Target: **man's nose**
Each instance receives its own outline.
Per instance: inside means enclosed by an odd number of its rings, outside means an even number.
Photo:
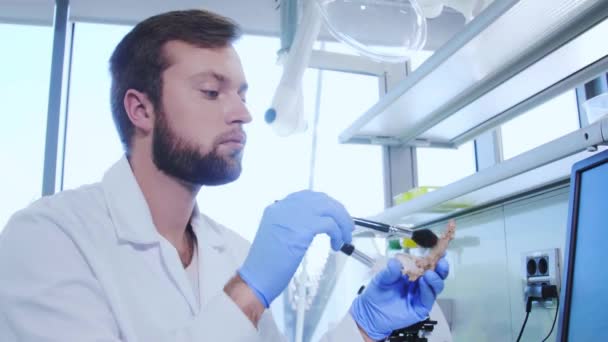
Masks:
[[[246,104],[241,98],[240,96],[234,96],[230,101],[230,103],[227,109],[226,118],[229,123],[248,123],[252,121],[252,117]]]

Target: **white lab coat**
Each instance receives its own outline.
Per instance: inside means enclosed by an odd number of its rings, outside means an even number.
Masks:
[[[224,286],[246,257],[249,245],[244,239],[195,210],[191,223],[198,240],[200,307],[175,248],[155,230],[149,209],[127,161],[124,157],[106,173],[102,182],[41,199],[13,216],[0,237],[0,341],[55,341],[59,342],[114,341],[283,341],[269,309],[262,315],[257,331],[241,311],[223,291]],[[347,313],[336,328],[325,335],[325,341],[363,341],[351,316]]]

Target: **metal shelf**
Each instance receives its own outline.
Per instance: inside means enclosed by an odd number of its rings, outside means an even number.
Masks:
[[[357,120],[340,135],[340,142],[392,145],[455,147],[517,115],[593,77],[608,67],[608,45],[602,43],[608,34],[608,22],[602,22],[608,15],[608,0],[499,0],[492,4],[410,75]]]
[[[579,160],[589,157],[592,153],[585,150],[606,144],[608,140],[608,117],[604,117],[600,121],[547,143],[525,153],[483,170],[444,187],[388,209],[371,218],[392,224],[403,224],[419,227],[444,218],[480,208],[523,193],[555,184],[568,179],[572,165]]]

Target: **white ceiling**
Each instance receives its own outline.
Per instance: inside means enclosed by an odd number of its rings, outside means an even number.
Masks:
[[[70,0],[70,19],[74,21],[101,22],[110,23],[133,24],[152,15],[172,10],[198,8],[204,8],[221,14],[233,19],[241,25],[246,33],[266,35],[278,35],[280,31],[280,12],[277,8],[277,0],[102,0]],[[54,0],[0,0],[0,22],[23,23],[45,25],[52,25],[54,8]],[[429,21],[429,36],[426,49],[434,50],[446,41],[455,33],[463,27],[464,21],[462,16],[452,11],[447,11],[438,18]],[[328,33],[324,30],[320,37],[330,39]],[[381,33],[370,32],[370,36],[380,37]]]
[[[133,24],[152,15],[172,10],[199,8],[207,9],[224,15],[234,19],[251,33],[268,34],[277,32],[279,20],[279,12],[276,8],[275,0],[180,0],[176,1],[162,0],[70,0],[70,19],[76,21],[85,21]],[[48,25],[52,24],[54,8],[54,0],[0,0],[0,19],[13,22],[21,22]]]

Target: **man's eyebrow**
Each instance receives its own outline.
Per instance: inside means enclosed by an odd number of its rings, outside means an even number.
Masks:
[[[223,75],[215,72],[209,71],[205,71],[197,74],[193,76],[194,81],[195,80],[202,80],[208,78],[213,78],[222,83],[226,81],[226,77]],[[244,82],[239,86],[238,93],[242,93],[247,91],[249,86],[248,87],[248,83]]]
[[[226,81],[225,80],[225,76],[211,71],[206,71],[195,74],[192,78],[196,80],[200,80],[208,78],[213,78],[220,82]]]

